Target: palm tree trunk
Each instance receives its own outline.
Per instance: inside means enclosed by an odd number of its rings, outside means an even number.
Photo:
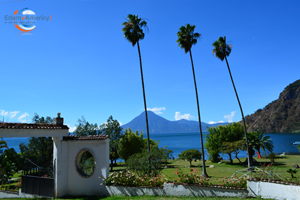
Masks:
[[[144,84],[143,74],[142,65],[141,54],[140,52],[139,41],[137,41],[137,44],[139,56],[140,65],[141,77],[143,92],[144,105],[145,113],[146,122],[147,134],[147,139],[148,151],[150,157],[150,145],[149,131],[148,118],[147,111],[146,100]],[[151,167],[150,158],[149,156],[148,159],[148,172],[149,176],[151,172]]]
[[[192,67],[194,81],[196,96],[198,112],[198,116],[200,132],[201,146],[202,158],[203,156],[202,161],[202,166],[203,164],[202,171],[202,176],[206,178],[208,177],[206,170],[205,164],[204,147],[203,142],[202,129],[201,125],[200,110],[198,96],[196,81],[195,75],[193,62],[191,50],[190,51],[189,50],[190,54],[190,55]]]
[[[244,116],[242,109],[242,107],[237,93],[234,82],[232,76],[229,65],[227,59],[226,55],[225,54],[225,58],[228,69],[232,83],[237,99],[240,109],[241,112],[244,125],[244,130],[246,139],[246,143],[248,158],[248,171],[253,171],[253,169],[251,165],[250,158],[248,140],[247,133],[246,124]]]

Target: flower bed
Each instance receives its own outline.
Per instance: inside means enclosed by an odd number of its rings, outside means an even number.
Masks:
[[[103,180],[107,191],[110,196],[140,196],[144,195],[155,196],[175,196],[198,197],[246,197],[248,192],[247,193],[246,186],[247,182],[243,179],[229,178],[220,179],[220,183],[217,185],[212,185],[209,178],[204,178],[197,174],[199,172],[195,169],[191,169],[189,173],[183,175],[182,171],[177,169],[178,170],[173,173],[178,175],[178,179],[172,181],[168,181],[165,177],[159,175],[155,177],[150,177],[146,175],[142,176],[138,176],[136,173],[129,171],[125,171],[115,172],[109,175],[109,177]]]

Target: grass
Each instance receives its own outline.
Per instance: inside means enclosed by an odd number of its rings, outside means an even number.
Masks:
[[[222,164],[214,163],[209,162],[211,161],[206,161],[206,167],[207,173],[211,178],[213,183],[225,177],[231,177],[236,171],[241,170],[247,170],[247,166],[243,167],[237,159],[233,159],[233,164],[230,164],[230,161],[222,161]],[[287,155],[282,157],[276,156],[274,164],[275,166],[273,172],[286,178],[290,178],[292,176],[286,171],[289,169],[294,169],[293,165],[297,163],[299,164],[300,159],[300,155]],[[183,173],[188,173],[190,169],[188,161],[178,160],[169,160],[168,163],[169,166],[173,166],[175,168],[165,168],[161,170],[161,174],[166,176],[170,180],[174,180],[172,179],[178,178],[176,174],[172,173],[179,167]],[[259,164],[254,167],[262,168],[261,165],[265,164],[267,165],[271,163],[267,157],[263,157],[259,159],[255,157],[255,158]],[[192,167],[199,171],[199,175],[203,174],[202,173],[202,164],[198,161],[196,162],[192,161]],[[123,163],[117,165],[119,166],[115,166],[113,171],[118,171],[127,168]],[[242,162],[246,160],[246,158],[240,158]],[[210,165],[214,165],[214,168],[209,168]],[[300,172],[295,176],[299,177]],[[241,176],[243,174],[237,174],[237,176]]]

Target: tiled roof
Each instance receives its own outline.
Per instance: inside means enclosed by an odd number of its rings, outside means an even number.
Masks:
[[[63,140],[104,140],[108,138],[110,137],[107,135],[97,135],[81,136],[75,136],[71,135],[73,136],[69,135],[71,136],[65,136],[64,135]]]
[[[0,122],[0,129],[39,129],[56,130],[69,129],[68,126],[64,125],[49,124],[43,123],[44,124],[38,123],[6,123]]]

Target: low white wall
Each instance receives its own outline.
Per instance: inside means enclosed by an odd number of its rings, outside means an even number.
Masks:
[[[175,184],[165,183],[164,186],[164,190],[168,196],[175,196],[196,197],[247,197],[248,193],[248,191],[247,190],[235,189],[219,188],[213,187],[209,187],[189,186]]]
[[[273,183],[257,181],[248,181],[247,184],[247,188],[249,192],[249,196],[254,197],[261,196],[261,198],[281,199],[292,200],[300,199],[300,186],[296,186],[288,185]]]
[[[110,196],[140,196],[144,195],[155,196],[174,196],[195,197],[247,197],[249,191],[245,190],[233,189],[220,188],[210,187],[188,186],[181,185],[168,183],[165,183],[163,188],[153,188],[133,187],[111,186],[105,186]]]
[[[113,186],[106,186],[109,196],[141,196],[145,195],[152,196],[166,196],[166,194],[163,188],[151,188],[135,187],[131,187]]]

